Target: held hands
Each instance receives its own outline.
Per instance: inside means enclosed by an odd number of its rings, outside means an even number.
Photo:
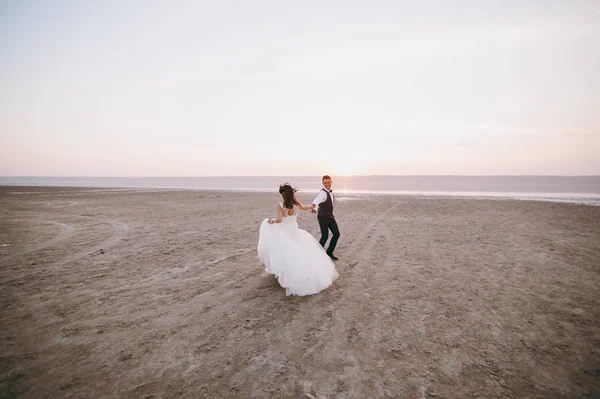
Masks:
[[[313,204],[315,203],[311,204],[312,210],[311,208],[311,213],[314,214],[318,213],[317,212],[315,208],[316,208],[315,204]]]

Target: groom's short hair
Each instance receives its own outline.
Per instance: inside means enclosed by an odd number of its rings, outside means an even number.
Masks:
[[[326,180],[327,179],[332,180],[330,176],[329,175],[325,175],[322,177],[322,181]]]

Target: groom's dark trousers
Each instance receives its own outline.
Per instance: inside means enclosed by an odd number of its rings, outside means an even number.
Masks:
[[[329,233],[328,230],[331,230],[332,236],[328,249],[325,251],[329,254],[333,254],[338,240],[340,236],[339,230],[336,222],[335,218],[324,217],[318,216],[318,221],[320,228],[321,233],[321,237],[319,242],[324,248],[327,241]]]

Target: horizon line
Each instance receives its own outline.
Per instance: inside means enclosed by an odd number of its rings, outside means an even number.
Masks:
[[[171,175],[167,176],[129,175],[124,176],[114,175],[102,175],[100,176],[92,175],[1,175],[0,178],[129,178],[217,178],[286,178],[321,177],[324,175],[203,175],[193,176]],[[373,174],[365,175],[361,174],[345,175],[341,175],[329,174],[330,176],[338,178],[355,177],[600,177],[600,174],[592,174],[588,175],[578,174],[567,175],[551,174]]]

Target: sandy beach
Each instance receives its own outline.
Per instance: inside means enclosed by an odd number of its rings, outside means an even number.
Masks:
[[[279,193],[219,192],[184,190],[116,190],[38,187],[0,187],[0,398],[542,398],[600,397],[600,207],[535,201],[424,198],[405,196],[340,197],[335,212],[341,232],[336,265],[340,277],[328,290],[310,297],[288,297],[273,277],[265,273],[256,256],[259,223],[265,218],[274,216]],[[319,238],[316,218],[307,211],[298,216],[299,226]],[[299,200],[309,203],[313,195],[299,191]]]

